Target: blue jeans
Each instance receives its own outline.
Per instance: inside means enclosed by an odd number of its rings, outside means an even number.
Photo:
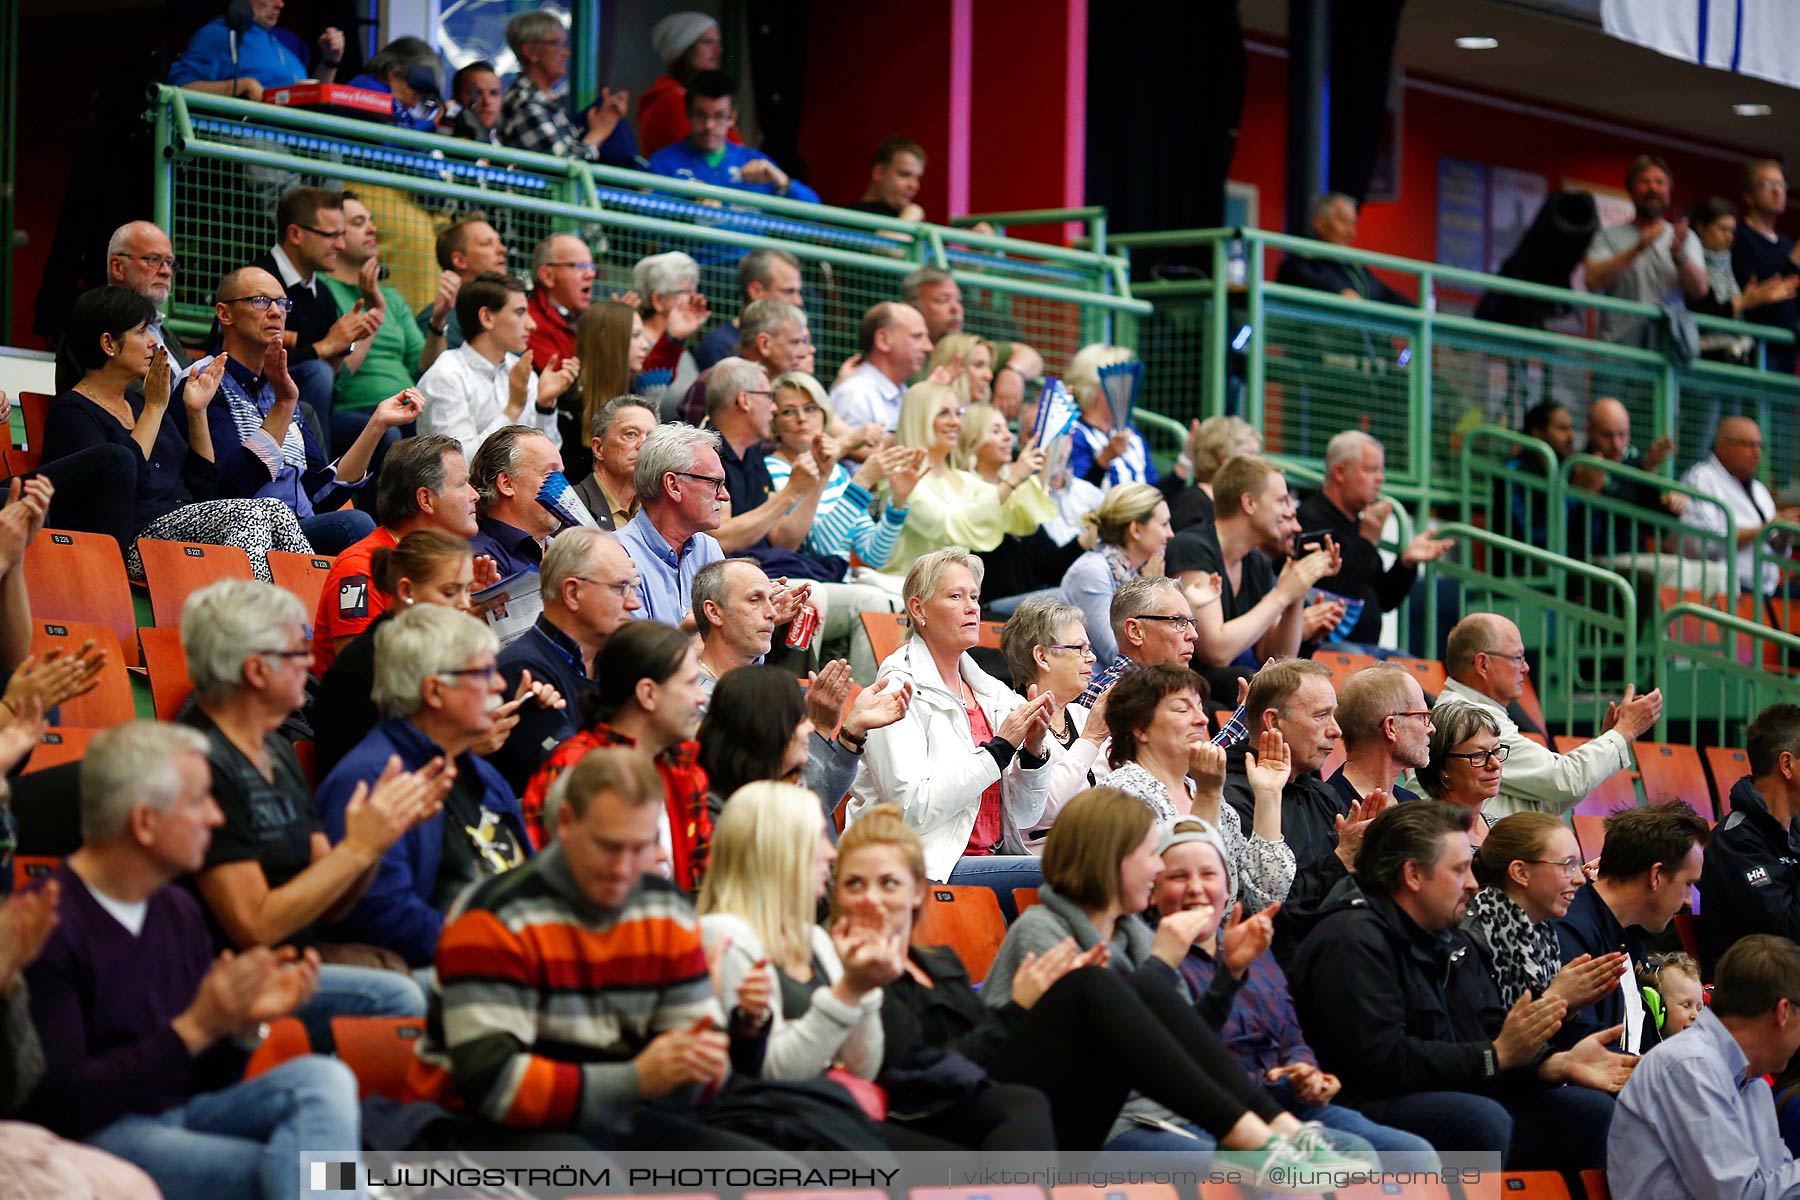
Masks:
[[[317,554],[335,556],[374,531],[374,519],[367,513],[356,508],[319,514],[299,521],[300,529]]]
[[[1504,1155],[1504,1167],[1510,1170],[1555,1170],[1569,1172],[1604,1167],[1606,1141],[1615,1102],[1609,1094],[1582,1087],[1563,1085],[1540,1090],[1520,1091],[1492,1097],[1455,1092],[1419,1093],[1361,1104],[1360,1112],[1376,1121],[1420,1135],[1441,1151],[1495,1151]]]
[[[997,618],[1009,618],[1023,602],[1029,599],[1038,598],[1060,598],[1061,593],[1060,588],[1047,588],[1000,598],[987,603],[985,607]]]
[[[154,1116],[125,1116],[86,1138],[88,1143],[137,1164],[151,1176],[167,1200],[222,1200],[226,1197],[259,1197],[263,1200],[298,1200],[302,1193],[301,1152],[312,1151],[360,1161],[360,1111],[355,1077],[343,1062],[313,1054],[286,1061],[265,1074],[215,1092],[195,1096],[186,1103]]]
[[[1014,888],[1035,888],[1043,883],[1041,862],[1037,857],[1029,855],[1008,855],[962,856],[946,882],[955,886],[986,886],[995,893],[1008,924],[1018,916],[1012,893]]]
[[[1316,1121],[1324,1127],[1326,1140],[1335,1151],[1371,1157],[1378,1149],[1407,1150],[1422,1148],[1427,1155],[1432,1155],[1431,1146],[1419,1139],[1373,1124],[1347,1109],[1326,1106],[1294,1114],[1304,1120]],[[1204,1129],[1177,1119],[1174,1123],[1194,1136],[1190,1138],[1172,1132],[1134,1125],[1108,1141],[1103,1149],[1108,1151],[1203,1152],[1209,1155],[1217,1149],[1217,1140]],[[1361,1129],[1373,1130],[1395,1144],[1385,1147],[1377,1146],[1373,1139],[1362,1136]],[[1426,1169],[1421,1159],[1416,1167],[1409,1165],[1409,1169]]]
[[[314,1051],[325,1053],[334,1046],[330,1028],[331,1019],[341,1016],[420,1017],[426,1014],[426,991],[411,975],[383,969],[324,963],[319,969],[319,985],[314,997],[293,1014],[305,1025]]]

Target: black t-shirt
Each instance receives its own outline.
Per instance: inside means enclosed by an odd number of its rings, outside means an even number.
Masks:
[[[525,857],[513,833],[500,814],[482,805],[484,791],[481,779],[472,771],[460,772],[444,804],[443,853],[431,898],[432,907],[447,912],[461,891],[471,883],[509,870],[523,863]]]
[[[1297,514],[1304,534],[1329,532],[1342,552],[1342,568],[1338,574],[1320,579],[1319,589],[1347,599],[1361,599],[1365,606],[1345,641],[1373,644],[1379,641],[1383,614],[1398,606],[1405,599],[1417,576],[1417,568],[1397,562],[1390,568],[1384,564],[1377,546],[1362,535],[1359,521],[1344,513],[1321,492],[1314,492],[1301,503]]]
[[[1214,504],[1212,498],[1198,486],[1188,486],[1182,488],[1169,498],[1172,529],[1179,532],[1198,525],[1210,529],[1214,522]]]
[[[1187,528],[1170,539],[1166,552],[1166,571],[1171,578],[1178,578],[1182,571],[1199,571],[1219,574],[1221,584],[1221,614],[1223,620],[1230,621],[1248,612],[1276,586],[1276,574],[1268,557],[1259,550],[1251,550],[1242,561],[1239,581],[1235,589],[1226,571],[1214,528],[1209,525]],[[1259,667],[1255,647],[1251,645],[1225,668],[1211,667],[1196,654],[1191,666],[1206,679],[1215,697],[1229,698],[1236,695],[1236,680]]]
[[[190,707],[180,719],[208,737],[213,794],[225,821],[213,831],[203,870],[237,862],[255,862],[261,867],[269,890],[280,889],[313,863],[313,835],[323,831],[311,798],[311,791],[291,744],[275,733],[267,736],[264,744],[271,760],[273,779],[265,779],[254,763],[198,708]],[[297,931],[284,941],[303,946],[311,939],[311,927]],[[208,917],[220,945],[229,944],[208,909]]]
[[[849,210],[897,218],[902,210],[891,206],[881,200],[860,200],[848,206]]]

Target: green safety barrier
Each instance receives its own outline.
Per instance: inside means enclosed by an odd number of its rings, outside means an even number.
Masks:
[[[1742,746],[1746,724],[1764,708],[1776,702],[1800,703],[1800,637],[1738,612],[1728,612],[1696,602],[1681,602],[1657,615],[1652,644],[1655,683],[1664,693],[1665,707],[1655,735],[1662,741],[1675,740],[1698,746]]]
[[[1764,525],[1754,546],[1752,577],[1763,582],[1762,590],[1784,597],[1788,594],[1795,578],[1800,575],[1800,561],[1792,557],[1796,550],[1800,550],[1800,523],[1779,518]],[[1791,628],[1800,633],[1800,619]]]
[[[1637,598],[1631,585],[1616,573],[1458,521],[1439,528],[1439,536],[1455,539],[1457,546],[1433,566],[1435,577],[1453,582],[1454,614],[1441,612],[1440,588],[1426,589],[1426,645],[1441,649],[1451,620],[1483,611],[1504,616],[1519,626],[1526,652],[1533,664],[1532,678],[1551,733],[1590,733],[1598,729],[1610,700],[1616,698],[1627,683],[1636,683],[1638,635]],[[1524,562],[1533,566],[1526,575],[1496,573],[1481,563]]]
[[[1639,440],[1674,434],[1678,472],[1706,455],[1719,416],[1741,414],[1758,418],[1770,444],[1763,469],[1772,482],[1800,481],[1800,431],[1777,417],[1800,400],[1800,379],[1705,360],[1679,366],[1665,351],[1607,343],[1573,333],[1520,328],[1444,311],[1446,301],[1491,291],[1568,307],[1570,325],[1584,331],[1590,314],[1606,310],[1660,322],[1658,307],[1250,229],[1211,229],[1108,236],[1107,250],[1187,249],[1211,267],[1209,279],[1139,281],[1132,295],[1155,303],[1151,318],[1121,318],[1120,338],[1146,360],[1145,403],[1178,421],[1230,412],[1260,425],[1269,451],[1320,462],[1328,438],[1345,428],[1363,429],[1386,445],[1391,489],[1415,503],[1456,504],[1462,471],[1458,459],[1470,432],[1484,424],[1516,427],[1525,409],[1546,398],[1565,403],[1579,426],[1592,399],[1611,395],[1626,405]],[[1407,276],[1416,284],[1417,302],[1404,305],[1378,303],[1284,285],[1265,277],[1279,252],[1333,259]],[[1749,337],[1759,346],[1793,344],[1792,331],[1699,316],[1701,331]],[[1243,284],[1230,283],[1241,255]]]
[[[695,257],[716,317],[737,317],[736,262],[751,248],[776,245],[800,258],[819,373],[826,381],[855,349],[857,325],[871,304],[897,298],[902,277],[924,263],[952,271],[964,292],[967,329],[993,340],[1030,342],[1056,372],[1082,343],[1112,340],[1117,317],[1150,314],[1150,305],[1132,297],[1124,258],[1100,252],[860,213],[292,109],[165,87],[154,90],[151,116],[156,130],[155,219],[169,231],[182,264],[171,301],[171,316],[186,329],[210,319],[210,292],[224,272],[267,251],[274,238],[272,215],[279,194],[304,183],[356,190],[380,227],[389,279],[415,309],[429,303],[438,272],[432,249],[436,233],[460,214],[485,213],[506,240],[513,272],[528,276],[531,249],[550,232],[573,232],[588,242],[598,271],[595,296],[627,290],[633,263],[652,253],[679,250]]]

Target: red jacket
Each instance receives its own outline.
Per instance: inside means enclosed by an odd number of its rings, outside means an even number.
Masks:
[[[575,333],[573,323],[563,316],[542,286],[533,288],[528,299],[528,313],[536,325],[528,340],[528,346],[533,356],[533,370],[540,373],[550,366],[552,358],[563,359],[575,356]]]
[[[671,863],[673,882],[685,892],[697,892],[708,862],[712,825],[707,800],[709,781],[704,769],[697,764],[698,742],[681,742],[656,757],[655,764],[663,783],[672,836]],[[608,746],[635,746],[635,741],[602,723],[580,732],[558,746],[531,779],[520,802],[527,830],[535,848],[542,848],[548,840],[543,823],[544,803],[555,780],[590,750]]]
[[[657,77],[639,97],[638,142],[640,155],[646,159],[660,149],[686,139],[690,129],[685,107],[685,86],[666,74]],[[727,135],[730,143],[743,144],[737,128],[733,125]]]

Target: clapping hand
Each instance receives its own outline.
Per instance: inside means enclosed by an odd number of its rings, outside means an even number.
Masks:
[[[46,712],[35,696],[26,696],[5,714],[6,720],[0,728],[0,775],[8,773],[23,760],[41,740],[47,728]]]
[[[1264,729],[1258,737],[1258,752],[1245,751],[1244,766],[1247,780],[1254,793],[1272,793],[1278,795],[1283,792],[1289,781],[1291,773],[1291,754],[1283,736],[1278,729]]]
[[[1454,539],[1434,537],[1434,531],[1429,530],[1420,533],[1411,540],[1402,552],[1401,556],[1402,562],[1408,565],[1436,561],[1454,546]]]
[[[203,370],[191,372],[184,381],[182,394],[184,407],[191,416],[205,412],[221,385],[227,363],[227,356],[222,353],[217,355]]]
[[[701,292],[682,293],[675,299],[667,316],[665,331],[666,336],[676,341],[683,341],[692,336],[703,325],[711,313],[706,298]]]
[[[996,736],[1015,747],[1021,748],[1035,756],[1042,754],[1043,743],[1049,729],[1049,721],[1055,705],[1055,695],[1047,690],[1040,694],[1035,683],[1027,688],[1027,702],[1009,712],[995,732]]]
[[[416,388],[408,388],[381,401],[372,413],[369,422],[384,430],[400,427],[415,421],[427,403],[425,395]]]
[[[52,879],[34,889],[14,893],[0,905],[0,997],[10,993],[21,972],[38,956],[57,922],[61,885]]]
[[[1098,958],[1098,952],[1104,950],[1104,943],[1098,943],[1087,952],[1079,952],[1073,937],[1066,937],[1041,955],[1028,952],[1014,973],[1011,1000],[1027,1011],[1058,981],[1069,972],[1094,963]]]
[[[836,659],[827,663],[817,672],[809,675],[805,698],[805,710],[815,729],[821,736],[830,738],[838,728],[843,711],[843,706],[849,695],[853,682],[848,661]]]
[[[1337,839],[1336,854],[1346,869],[1354,873],[1356,856],[1366,829],[1375,817],[1395,802],[1387,791],[1376,789],[1352,805],[1348,813],[1338,815],[1334,820],[1334,829]]]
[[[807,581],[791,586],[785,576],[775,580],[775,586],[770,597],[770,603],[774,611],[774,619],[777,626],[788,624],[798,615],[800,610],[810,598],[811,582]]]
[[[1343,601],[1335,599],[1323,599],[1304,608],[1302,612],[1302,639],[1309,642],[1321,640],[1344,621],[1347,609]]]
[[[1226,751],[1203,734],[1189,745],[1188,777],[1194,781],[1196,798],[1216,798],[1222,795],[1227,768]]]
[[[1278,902],[1248,918],[1244,918],[1242,901],[1234,906],[1232,918],[1223,928],[1221,934],[1224,963],[1234,975],[1242,978],[1254,961],[1269,949],[1273,938],[1273,920],[1282,905]]]
[[[913,694],[911,680],[897,680],[884,687],[864,688],[852,702],[849,710],[844,717],[842,730],[854,739],[865,738],[869,732],[894,724],[907,714]]]
[[[580,359],[575,356],[559,359],[553,355],[550,363],[538,377],[538,403],[542,404],[563,395],[579,376],[581,368]]]
[[[386,295],[380,291],[380,273],[381,265],[378,258],[373,255],[366,259],[358,270],[358,285],[360,293],[371,312],[385,312]]]
[[[1393,505],[1390,500],[1379,500],[1364,508],[1359,518],[1359,533],[1366,541],[1379,542],[1384,531],[1386,523],[1392,513]]]
[[[169,402],[172,389],[172,368],[166,347],[159,345],[152,352],[151,362],[144,381],[143,390],[146,411],[153,409],[161,410]],[[222,362],[225,356],[221,353],[217,360]]]

